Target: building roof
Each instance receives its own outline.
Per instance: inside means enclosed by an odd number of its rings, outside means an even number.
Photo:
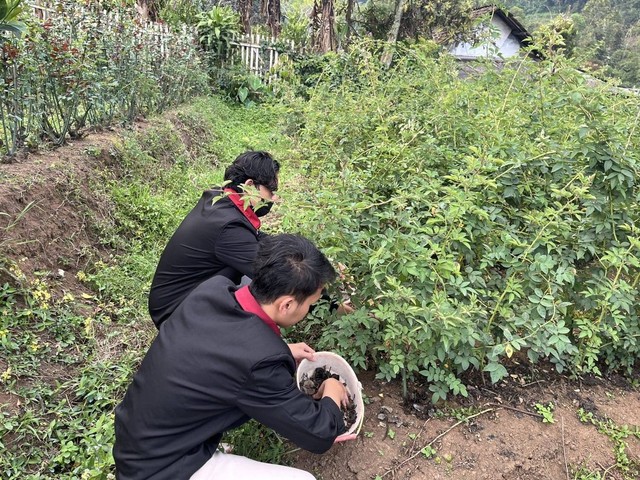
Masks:
[[[507,11],[500,8],[495,5],[485,5],[472,10],[471,17],[475,19],[487,16],[496,16],[503,20],[512,30],[512,34],[524,45],[529,45],[531,34],[526,29],[512,14]]]

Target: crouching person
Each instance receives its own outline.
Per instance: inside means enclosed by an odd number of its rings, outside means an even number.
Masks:
[[[218,276],[205,281],[192,291],[161,327],[115,414],[116,439],[113,451],[116,465],[116,477],[121,480],[203,480],[207,479],[262,480],[313,479],[312,474],[288,467],[257,462],[244,457],[217,452],[222,433],[253,418],[274,430],[302,448],[317,453],[324,453],[345,429],[340,405],[347,402],[347,392],[339,381],[331,379],[325,381],[314,400],[298,390],[294,378],[297,355],[308,356],[310,351],[298,353],[282,340],[279,328],[292,326],[304,318],[312,304],[319,299],[324,286],[335,278],[336,273],[324,255],[308,240],[299,236],[285,234],[267,237],[259,243],[252,284],[240,288],[227,278]]]

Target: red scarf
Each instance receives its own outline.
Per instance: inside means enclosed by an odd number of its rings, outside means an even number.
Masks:
[[[257,215],[254,213],[253,209],[248,206],[245,209],[245,202],[240,194],[234,190],[230,188],[225,188],[224,191],[237,208],[239,209],[254,227],[257,231],[260,228],[261,222]]]
[[[253,296],[250,291],[247,284],[236,291],[235,294],[236,299],[244,311],[255,314],[256,315],[279,336],[281,336],[281,332],[278,326],[267,314]]]

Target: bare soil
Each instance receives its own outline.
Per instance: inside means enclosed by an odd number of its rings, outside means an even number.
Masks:
[[[376,477],[402,479],[462,479],[557,480],[573,478],[577,468],[584,467],[610,480],[623,479],[623,473],[617,468],[613,441],[590,424],[580,422],[577,413],[580,408],[621,425],[638,428],[640,424],[640,392],[621,377],[571,379],[558,375],[550,368],[540,366],[535,369],[521,365],[506,382],[497,385],[483,384],[481,377],[471,382],[468,399],[458,399],[435,409],[429,402],[428,385],[412,385],[409,390],[409,401],[403,401],[400,384],[376,381],[372,372],[359,373],[367,401],[364,424],[356,440],[335,444],[327,454],[319,455],[298,451],[292,455],[294,465],[312,472],[321,480],[372,479]],[[99,224],[111,221],[108,200],[97,196],[91,183],[112,178],[116,163],[110,150],[119,132],[101,132],[55,150],[31,154],[10,164],[0,164],[0,284],[13,275],[1,259],[11,259],[30,278],[37,272],[48,271],[63,291],[79,295],[85,287],[74,277],[77,271],[110,252],[97,244]],[[640,440],[628,436],[626,453],[632,461],[640,462]],[[534,406],[553,404],[553,423],[544,423]],[[19,408],[20,398],[0,391],[0,403],[10,408]],[[49,376],[52,384],[64,374],[54,369],[40,374]],[[419,451],[428,445],[436,452],[428,458]],[[0,358],[0,370],[5,366]]]
[[[590,378],[589,383],[574,380],[541,370],[537,381],[525,381],[525,377],[516,375],[500,385],[470,387],[470,397],[433,408],[426,399],[416,400],[415,395],[428,387],[417,385],[412,393],[414,401],[404,402],[399,384],[376,381],[372,372],[360,373],[360,379],[369,402],[365,411],[365,422],[356,441],[335,444],[329,452],[323,455],[299,452],[294,466],[313,472],[321,480],[373,479],[377,477],[410,480],[435,479],[465,479],[551,480],[572,479],[581,466],[612,480],[626,478],[615,468],[614,445],[610,438],[598,432],[593,424],[580,422],[577,412],[581,408],[601,418],[611,418],[617,425],[640,426],[640,393],[620,377],[605,379]],[[631,460],[640,461],[640,442],[639,438],[627,437],[627,455]],[[534,405],[553,403],[553,423],[544,423]],[[420,452],[427,445],[436,451],[428,458]],[[448,412],[445,417],[439,412]]]

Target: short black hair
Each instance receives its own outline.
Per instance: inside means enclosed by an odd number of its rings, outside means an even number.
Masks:
[[[229,182],[226,186],[238,191],[240,185],[251,179],[258,185],[263,185],[273,192],[277,190],[278,186],[278,175],[280,168],[280,164],[267,151],[247,151],[237,157],[231,165],[226,168],[224,176],[224,180]]]
[[[292,295],[296,301],[302,302],[336,278],[336,272],[331,264],[322,252],[310,241],[302,236],[290,234],[267,235],[260,241],[256,258],[254,262],[254,276],[249,288],[252,294],[259,303],[266,304],[271,303],[283,295]]]

